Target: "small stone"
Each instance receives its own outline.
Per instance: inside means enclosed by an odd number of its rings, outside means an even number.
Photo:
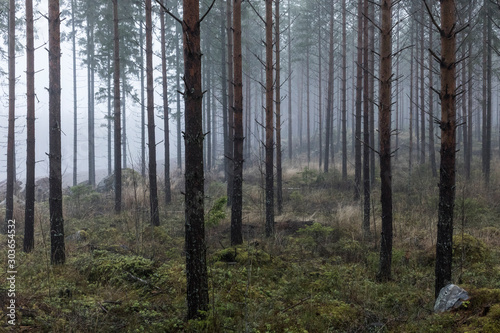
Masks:
[[[469,298],[468,292],[456,285],[452,284],[448,284],[447,286],[443,287],[440,291],[439,295],[436,300],[434,308],[434,313],[440,313],[454,309],[458,308],[462,305],[463,301],[467,301]]]

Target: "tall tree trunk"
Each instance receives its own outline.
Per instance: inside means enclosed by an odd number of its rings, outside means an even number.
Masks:
[[[49,107],[49,124],[50,128],[49,143],[49,180],[49,195],[51,250],[51,264],[56,265],[65,264],[65,253],[64,232],[62,182],[61,165],[61,95],[60,72],[60,60],[61,56],[60,45],[60,21],[59,0],[49,0]]]
[[[375,51],[374,24],[368,22],[368,66],[367,64],[368,72],[368,90],[369,112],[369,139],[370,145],[373,149],[369,149],[370,161],[370,185],[374,184],[375,180],[375,149],[377,149],[377,144],[375,140],[375,106],[373,102],[374,101],[375,87],[375,78],[373,74],[375,71],[375,61],[374,57]],[[372,1],[368,1],[368,21],[374,21],[374,4]]]
[[[346,62],[347,56],[347,44],[346,21],[346,0],[342,0],[342,89],[341,93],[342,95],[342,120],[341,118],[342,124],[342,177],[343,181],[347,181],[347,66]]]
[[[409,122],[409,161],[408,159],[409,167],[409,175],[411,180],[411,176],[413,164],[413,136],[414,114],[414,60],[413,62],[414,56],[414,49],[412,46],[410,56],[410,85],[409,108],[410,117]],[[410,36],[411,40],[413,40],[413,35],[414,27],[413,29],[414,22],[410,22],[411,27]]]
[[[322,74],[323,76],[322,69],[322,29],[317,29],[318,35],[318,118],[319,136],[318,134],[319,142],[319,169],[321,170],[322,165],[323,161],[323,126],[322,103]],[[318,19],[321,23],[321,9],[318,5]]]
[[[392,104],[391,95],[392,69],[392,0],[382,0],[381,9],[381,18],[380,55],[380,92],[379,115],[380,161],[381,195],[382,217],[382,225],[380,254],[379,271],[376,278],[380,281],[387,281],[391,279],[392,247],[393,230],[392,225],[392,181],[391,158],[392,153],[391,148],[391,108]]]
[[[26,169],[26,185],[25,208],[25,227],[23,248],[26,253],[31,252],[34,247],[34,220],[35,198],[35,100],[34,77],[34,42],[33,19],[33,4],[32,0],[26,0],[26,46],[27,68],[26,72],[27,86],[27,146]]]
[[[369,97],[369,74],[367,70],[368,68],[368,37],[369,39],[368,32],[368,0],[364,0],[363,3],[364,8],[363,10],[364,14],[363,35],[363,66],[364,70],[363,79],[363,153],[363,213],[363,224],[362,226],[364,238],[369,239],[371,235],[370,228],[370,205],[371,207],[370,199],[371,195],[370,172],[370,139],[369,120],[370,116]]]
[[[469,112],[468,113],[467,125],[468,129],[468,147],[466,152],[467,156],[465,160],[466,170],[466,179],[470,181],[471,173],[471,163],[472,155],[473,135],[472,131],[473,127],[473,114],[472,110],[473,104],[473,83],[472,79],[473,71],[473,65],[470,60],[467,65],[467,72],[468,80],[467,80],[468,108]],[[468,54],[471,54],[472,48],[472,43],[469,38],[467,45]]]
[[[439,195],[438,222],[436,250],[435,279],[435,297],[439,295],[440,290],[450,282],[452,277],[452,248],[453,226],[453,217],[455,194],[456,119],[456,53],[455,37],[456,33],[456,9],[454,0],[441,0],[441,25],[440,29],[441,39],[441,89],[440,93],[441,105],[441,119],[440,123],[441,133],[441,153]]]
[[[223,161],[224,167],[224,179],[227,183],[229,180],[229,160],[230,159],[226,158],[229,149],[228,136],[228,105],[227,88],[228,80],[227,76],[226,47],[226,35],[225,22],[227,25],[227,20],[224,19],[222,4],[220,1],[221,5],[221,18],[220,22],[221,24],[220,28],[222,57],[221,66],[221,88],[222,110],[223,131],[224,145],[223,153],[224,157]]]
[[[266,0],[266,4],[265,8],[266,12],[266,27],[265,31],[266,39],[266,109],[266,124],[265,156],[266,182],[265,188],[266,214],[266,226],[265,224],[266,237],[269,237],[274,234],[274,166],[273,162],[274,158],[274,145],[273,100],[273,40],[272,35],[273,29],[272,6],[272,0]]]
[[[187,292],[187,319],[203,317],[203,312],[208,310],[208,282],[206,262],[206,251],[204,221],[204,179],[203,156],[203,145],[204,137],[202,125],[202,103],[203,93],[201,83],[201,61],[199,7],[199,0],[183,0],[183,19],[184,73],[185,89],[184,93],[185,107],[185,132],[184,136],[185,144],[185,225]]]
[[[122,118],[122,147],[121,145],[122,151],[122,160],[123,158],[122,164],[124,169],[128,168],[127,167],[127,138],[126,115],[126,99],[127,91],[125,71],[126,70],[122,69],[122,75],[121,79],[122,87],[122,92],[121,97],[122,99],[121,104],[122,110],[121,114]]]
[[[280,58],[280,19],[279,2],[282,0],[275,0],[275,41],[276,81],[276,166],[277,188],[276,192],[277,198],[277,209],[278,215],[281,215],[283,210],[282,171],[282,162],[281,139],[281,90],[280,92],[281,84],[280,73],[281,69]]]
[[[121,110],[120,101],[121,103],[120,94],[120,67],[119,44],[118,0],[113,0],[113,17],[114,49],[114,71],[113,75],[114,85],[114,173],[115,195],[115,214],[121,214],[122,179],[121,133]]]
[[[206,122],[207,142],[206,146],[207,150],[206,155],[206,169],[210,171],[212,168],[212,137],[216,134],[210,130],[212,122],[211,115],[211,96],[212,92],[211,83],[211,71],[212,63],[210,47],[210,42],[207,37],[205,58],[206,60],[206,89],[207,93],[206,98]]]
[[[146,175],[146,128],[145,117],[146,119],[145,110],[146,102],[144,93],[145,89],[144,84],[145,79],[144,68],[144,45],[143,30],[144,30],[142,22],[140,22],[139,38],[140,40],[140,59],[139,57],[140,65],[140,87],[141,91],[140,95],[141,101],[141,159],[141,174],[144,179]],[[165,39],[164,33],[162,33],[161,37],[163,41],[164,37]],[[162,58],[162,65],[163,63],[163,56]],[[142,2],[138,3],[142,5]],[[163,47],[162,50],[163,53]]]
[[[72,44],[73,84],[73,186],[77,186],[77,175],[78,169],[77,164],[78,160],[77,155],[77,140],[78,136],[77,131],[77,94],[76,61],[76,34],[75,21],[76,1],[72,0],[71,3],[72,29]],[[32,1],[30,1],[30,9],[32,13]],[[28,0],[26,2],[27,13],[28,11]]]
[[[333,115],[333,97],[334,65],[333,61],[334,61],[333,53],[334,49],[333,45],[334,41],[333,29],[333,1],[330,9],[332,13],[330,13],[329,32],[329,52],[328,75],[327,100],[326,118],[325,139],[325,151],[324,170],[325,174],[329,172],[329,163],[330,159],[329,157],[330,151],[329,146],[331,141],[330,138],[332,135],[331,119]]]
[[[293,126],[292,119],[292,72],[291,49],[291,41],[292,43],[291,34],[291,7],[290,0],[288,0],[288,76],[289,74],[288,83],[288,150],[289,160],[292,161],[293,151],[293,129],[292,124]]]
[[[227,190],[227,205],[232,206],[232,199],[233,181],[234,177],[233,172],[234,172],[233,153],[234,129],[234,120],[233,116],[234,106],[233,65],[233,40],[232,15],[231,2],[235,0],[227,0],[226,14],[227,16],[227,33],[228,47],[227,51],[228,61],[228,107],[227,111],[228,117],[228,133],[226,157],[228,161]]]
[[[88,125],[87,123],[88,131],[88,181],[91,186],[95,187],[95,135],[94,127],[95,127],[94,111],[95,87],[95,68],[94,70],[95,63],[94,59],[95,55],[94,46],[94,12],[89,12],[87,18],[88,22],[87,33],[87,58],[88,94]]]
[[[356,82],[355,113],[355,135],[356,139],[355,144],[355,186],[354,199],[359,201],[361,194],[361,180],[362,164],[361,155],[362,157],[361,148],[361,129],[362,117],[361,113],[362,109],[362,94],[363,86],[362,88],[363,70],[362,66],[363,58],[363,0],[358,0],[357,17],[358,23],[357,32],[358,30],[357,41],[357,63]]]
[[[14,197],[15,169],[15,8],[15,0],[9,0],[9,21],[8,44],[8,60],[9,82],[9,106],[8,129],[7,156],[7,173],[6,196],[6,205],[5,222],[3,232],[7,234],[7,229],[8,221],[13,219],[14,203],[13,195]]]
[[[421,66],[420,79],[420,137],[421,143],[420,148],[420,163],[425,165],[426,161],[426,155],[425,151],[426,147],[425,121],[425,98],[424,75],[424,51],[425,47],[424,42],[424,6],[422,3],[421,8],[420,35],[420,62]]]
[[[435,143],[434,139],[435,135],[434,126],[434,91],[432,90],[434,83],[434,70],[433,65],[435,60],[433,58],[431,53],[429,51],[429,108],[428,106],[429,112],[429,157],[431,164],[431,168],[433,177],[437,177],[437,169],[435,151]],[[429,49],[432,50],[433,48],[433,29],[432,20],[429,16],[429,23],[428,21],[429,29]]]
[[[164,182],[165,202],[165,206],[171,203],[170,169],[170,141],[169,118],[168,95],[167,69],[166,54],[165,25],[165,13],[161,12],[160,14],[161,36],[162,69],[162,81],[163,103],[164,139],[164,157],[165,161],[164,170]],[[161,2],[165,5],[165,1]]]
[[[182,169],[182,150],[181,115],[181,94],[177,92],[176,105],[177,110],[176,115],[176,120],[177,120],[176,124],[177,128],[176,127],[177,141],[177,167],[180,172]],[[175,48],[176,66],[176,91],[180,91],[181,88],[180,83],[181,70],[180,65],[181,61],[180,48],[179,42],[181,33],[180,29],[180,25],[176,25],[176,34],[177,38],[174,39],[176,44]]]
[[[310,79],[310,64],[309,49],[310,47],[308,43],[306,46],[306,107],[307,111],[306,116],[306,123],[307,129],[306,127],[307,139],[307,156],[308,166],[309,166],[311,154],[311,126],[310,121],[311,115],[310,117],[311,112],[310,107],[310,83],[309,85]],[[309,27],[309,23],[308,21],[308,25]]]
[[[234,0],[233,17],[233,44],[234,50],[233,54],[234,58],[234,107],[233,111],[234,117],[234,151],[233,158],[234,170],[232,198],[231,221],[231,245],[237,245],[242,244],[243,240],[242,233],[242,189],[243,167],[243,145],[244,141],[243,130],[243,107],[242,72],[242,58],[241,35],[241,0]]]
[[[148,124],[148,139],[149,167],[150,216],[152,226],[160,226],[158,207],[157,180],[156,155],[155,125],[154,104],[153,68],[153,61],[152,56],[153,52],[152,45],[152,7],[151,0],[145,0],[146,22],[146,69],[147,91],[147,102]]]
[[[483,173],[485,185],[489,186],[490,181],[491,155],[491,136],[492,100],[492,86],[491,67],[492,61],[491,40],[491,30],[492,30],[490,14],[489,0],[484,0],[483,7],[484,12],[483,45],[483,97],[484,101],[483,112],[483,138],[482,142],[483,152]]]
[[[112,176],[112,124],[111,126],[112,120],[112,108],[111,103],[112,99],[111,88],[111,81],[112,83],[110,72],[108,72],[107,81],[107,148],[108,154],[107,158],[108,168],[108,176]],[[108,71],[111,71],[111,63],[112,55],[108,53],[107,58],[107,65]],[[76,125],[76,118],[75,123]],[[75,131],[76,133],[76,128]]]

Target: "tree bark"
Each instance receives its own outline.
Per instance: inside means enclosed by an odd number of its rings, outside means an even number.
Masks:
[[[201,83],[201,63],[200,36],[199,1],[195,0],[183,0],[183,35],[184,65],[185,71],[184,75],[185,87],[184,95],[185,105],[185,132],[184,136],[185,146],[185,232],[186,254],[187,290],[187,318],[191,319],[204,316],[202,311],[208,311],[208,282],[206,262],[206,251],[204,221],[204,179],[203,156],[203,145],[204,137],[202,125],[202,103],[203,93]]]
[[[342,86],[341,90],[342,98],[342,107],[341,112],[342,120],[342,177],[343,181],[347,181],[347,66],[346,62],[347,58],[347,44],[346,21],[346,0],[342,0]]]
[[[61,56],[60,43],[60,21],[59,0],[49,0],[49,107],[49,124],[50,128],[49,143],[49,195],[51,250],[51,264],[56,265],[65,264],[65,253],[64,232],[62,182],[61,165],[61,95],[60,72],[60,60]]]
[[[243,243],[242,230],[242,195],[243,161],[243,145],[244,141],[243,126],[243,107],[242,72],[241,20],[241,0],[234,0],[233,17],[233,44],[234,50],[233,54],[234,58],[234,107],[233,111],[234,117],[234,150],[233,159],[234,165],[233,188],[232,194],[233,196],[231,214],[231,245],[238,245]]]
[[[441,119],[440,123],[441,133],[441,151],[438,218],[438,224],[436,250],[435,281],[435,297],[439,295],[440,290],[450,282],[452,277],[452,253],[453,219],[455,192],[456,121],[456,84],[455,80],[456,72],[456,45],[455,38],[456,16],[455,0],[441,0],[441,25],[440,29],[441,37],[441,89],[440,93],[441,105]]]
[[[356,84],[355,111],[355,186],[354,199],[359,200],[361,196],[361,182],[362,162],[361,157],[362,156],[361,149],[361,131],[362,115],[361,116],[362,109],[362,92],[363,88],[362,84],[363,72],[362,64],[363,60],[363,0],[358,0],[357,17],[358,22],[357,29],[357,61]]]
[[[228,127],[227,148],[226,157],[228,165],[227,186],[227,205],[232,206],[232,195],[234,175],[233,153],[234,131],[234,115],[233,117],[234,103],[233,69],[233,41],[232,16],[231,1],[235,0],[227,0],[226,14],[227,16],[227,33],[228,47],[227,51],[228,63],[228,107],[227,111]]]
[[[265,147],[265,159],[266,181],[265,190],[266,212],[266,223],[265,227],[266,237],[269,237],[274,234],[274,148],[273,100],[273,42],[272,35],[273,29],[272,6],[272,0],[265,0],[266,4],[265,9],[266,13],[265,17],[266,23],[265,33],[266,37],[265,43],[266,47],[266,100]]]
[[[115,214],[121,214],[122,178],[122,171],[121,140],[121,109],[120,102],[121,104],[120,93],[120,67],[119,44],[118,9],[118,0],[113,0],[113,9],[114,49],[114,71],[113,75],[114,85],[114,174],[115,196]]]
[[[391,110],[392,102],[391,94],[392,72],[392,0],[382,0],[381,7],[381,17],[380,56],[380,91],[379,114],[380,160],[381,195],[382,217],[382,225],[380,254],[379,271],[376,278],[380,281],[387,281],[391,279],[392,249],[393,230],[392,225],[392,181],[391,158],[392,153],[391,148]]]
[[[72,39],[73,81],[73,186],[77,186],[77,174],[78,170],[77,161],[78,163],[77,154],[77,140],[78,136],[77,131],[77,115],[78,111],[77,106],[77,93],[76,60],[76,34],[75,21],[76,1],[72,0],[71,3],[72,29]],[[30,10],[32,14],[32,1],[30,1]],[[27,14],[28,12],[28,1],[26,1]]]
[[[431,164],[431,169],[433,177],[437,177],[437,170],[435,148],[435,142],[434,138],[435,134],[434,127],[434,91],[432,90],[434,83],[434,70],[433,65],[435,60],[429,51],[429,115],[429,157]],[[432,50],[433,48],[433,27],[431,18],[429,16],[429,23],[428,21],[429,29],[429,49]]]
[[[152,7],[151,0],[145,0],[146,20],[146,62],[147,98],[148,128],[148,142],[149,164],[149,178],[150,216],[151,220],[150,221],[153,226],[160,226],[158,206],[156,159],[155,121],[154,108],[154,97],[153,74],[153,63],[152,56],[153,52],[152,45]]]
[[[288,57],[288,76],[289,74],[288,83],[288,151],[289,159],[291,162],[293,155],[293,129],[292,124],[293,126],[292,117],[292,72],[291,47],[292,43],[291,34],[291,7],[290,0],[288,0],[288,50],[289,48]]]
[[[170,170],[170,141],[169,118],[168,95],[167,69],[166,52],[165,25],[165,13],[161,12],[160,14],[161,36],[162,69],[162,81],[163,103],[163,112],[164,134],[164,157],[165,161],[164,172],[164,183],[165,201],[165,205],[169,205],[171,202]],[[161,2],[165,4],[165,0]]]
[[[331,142],[330,138],[332,136],[331,119],[333,115],[333,96],[334,66],[333,62],[334,60],[333,53],[334,49],[333,45],[334,41],[333,29],[333,1],[330,8],[332,13],[330,13],[329,32],[329,52],[328,75],[327,98],[326,118],[325,123],[326,123],[325,134],[325,149],[324,170],[325,174],[329,172],[329,163],[330,159],[329,157],[330,151],[329,147]]]
[[[370,208],[371,204],[370,199],[371,195],[370,172],[370,137],[369,120],[370,116],[369,97],[369,86],[368,59],[369,48],[368,43],[369,36],[368,35],[368,0],[364,0],[363,3],[364,20],[363,29],[363,66],[364,70],[363,79],[363,153],[363,222],[362,228],[364,238],[368,240],[371,236],[370,227]]]
[[[27,84],[27,146],[26,169],[26,185],[25,208],[25,226],[23,246],[24,252],[28,253],[32,251],[34,247],[34,220],[35,198],[35,100],[34,77],[34,49],[33,6],[32,0],[26,0],[26,46],[27,68],[26,72]]]
[[[275,0],[275,41],[276,81],[276,171],[277,185],[276,183],[277,209],[278,215],[281,215],[283,210],[283,199],[282,162],[281,139],[281,92],[280,88],[281,84],[280,71],[281,71],[280,56],[280,19],[279,2],[282,0]]]

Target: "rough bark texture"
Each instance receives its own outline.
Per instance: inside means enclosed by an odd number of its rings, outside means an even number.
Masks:
[[[266,107],[265,140],[265,175],[266,183],[265,187],[266,217],[266,223],[265,227],[266,237],[270,237],[274,232],[274,167],[273,163],[274,155],[274,140],[273,136],[274,132],[273,113],[273,43],[272,33],[273,31],[272,4],[272,0],[266,0],[266,13],[265,17],[266,23],[266,80]]]
[[[358,0],[357,17],[358,22],[357,31],[357,60],[356,83],[355,112],[355,186],[354,199],[359,201],[361,194],[361,177],[362,165],[361,140],[362,104],[362,83],[363,71],[362,67],[363,55],[363,0]]]
[[[434,91],[432,90],[434,83],[433,66],[435,61],[432,55],[429,52],[429,109],[428,107],[429,113],[429,157],[431,164],[431,168],[433,177],[437,177],[437,169],[435,152],[434,127]],[[429,49],[433,49],[433,27],[431,18],[429,16],[429,23],[428,21],[429,31]]]
[[[160,224],[159,218],[158,203],[156,161],[155,119],[154,110],[154,97],[153,74],[153,63],[152,56],[153,52],[152,47],[152,13],[151,0],[145,0],[146,20],[146,62],[147,98],[148,128],[148,142],[149,164],[149,177],[150,211],[151,224],[158,227]]]
[[[23,248],[25,252],[30,252],[34,247],[34,220],[35,198],[35,100],[34,77],[34,38],[33,31],[33,4],[32,0],[26,0],[26,45],[27,67],[26,73],[27,81],[27,146],[26,169],[26,185],[25,208],[25,218],[24,239]]]
[[[435,283],[435,296],[437,297],[441,289],[452,280],[452,253],[453,219],[455,192],[456,121],[456,88],[455,75],[456,57],[455,52],[456,48],[455,35],[456,17],[455,0],[441,0],[441,65],[441,89],[440,93],[441,105],[441,119],[440,123],[441,133],[441,151],[438,218],[438,224],[436,250]]]
[[[280,19],[280,0],[275,0],[275,49],[276,71],[276,142],[276,169],[277,187],[276,191],[277,201],[277,211],[278,215],[281,215],[283,210],[283,191],[282,168],[281,133],[281,92],[280,88],[281,82],[280,74],[281,69],[280,64],[280,23],[279,25]]]
[[[289,12],[288,17],[288,46],[289,50],[288,55],[288,76],[289,74],[288,83],[288,156],[291,162],[293,155],[293,139],[292,107],[292,68],[291,51],[290,53],[292,40],[291,37],[291,9],[290,0],[288,0],[288,8]]]
[[[382,27],[380,39],[380,91],[379,114],[380,160],[381,195],[382,217],[382,225],[380,254],[379,271],[377,275],[378,281],[387,281],[391,279],[392,247],[393,230],[392,225],[392,193],[391,148],[391,93],[392,71],[392,0],[383,0],[381,6],[381,27]]]
[[[234,147],[233,162],[234,166],[233,189],[232,194],[233,196],[231,214],[231,245],[237,245],[242,244],[243,240],[242,233],[242,191],[243,169],[243,145],[244,141],[243,124],[243,107],[242,72],[242,57],[241,34],[241,0],[234,0],[233,15],[233,21],[234,73],[234,107],[233,111],[234,117]]]
[[[162,81],[163,103],[163,112],[164,134],[164,151],[165,149],[164,157],[165,161],[164,170],[164,185],[165,205],[170,204],[171,200],[170,170],[170,140],[169,119],[168,96],[167,68],[166,53],[165,26],[165,13],[160,13],[161,37],[162,67]],[[162,2],[165,4],[165,1]]]
[[[368,39],[368,0],[364,0],[363,4],[364,8],[363,10],[365,14],[364,16],[363,35],[364,33],[363,42],[363,66],[364,70],[363,83],[363,171],[363,223],[362,225],[363,235],[365,239],[369,239],[370,235],[370,205],[371,207],[370,198],[371,194],[370,173],[370,137],[369,120],[370,116],[369,97],[369,77],[370,73],[368,73],[368,52],[369,54]]]
[[[121,149],[121,118],[120,109],[121,111],[120,102],[121,104],[120,95],[120,67],[119,44],[118,13],[118,7],[117,0],[113,0],[114,38],[114,71],[113,75],[114,85],[114,178],[115,200],[115,213],[117,214],[121,213],[122,180]]]
[[[183,27],[184,75],[185,89],[184,93],[185,107],[185,131],[184,136],[185,148],[185,229],[186,262],[187,284],[187,318],[192,319],[203,315],[199,312],[208,310],[208,282],[206,262],[206,252],[204,222],[204,179],[203,156],[203,145],[204,137],[202,125],[202,102],[203,94],[201,82],[201,62],[200,37],[199,2],[195,0],[183,0]]]
[[[60,43],[60,23],[59,0],[49,0],[49,107],[49,167],[49,188],[50,229],[51,245],[51,264],[56,265],[65,263],[65,253],[64,232],[62,182],[61,165],[61,96],[60,71],[60,60],[61,56]]]
[[[228,63],[228,107],[227,111],[228,127],[228,136],[226,142],[227,147],[226,156],[228,166],[227,183],[227,203],[230,207],[232,203],[233,177],[234,178],[233,172],[234,170],[233,157],[234,125],[233,111],[234,105],[233,67],[233,42],[232,15],[231,2],[235,0],[227,0],[226,15],[227,22],[226,24],[228,47],[227,51]]]

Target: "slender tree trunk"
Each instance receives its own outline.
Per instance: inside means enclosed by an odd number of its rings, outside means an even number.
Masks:
[[[288,83],[288,150],[289,160],[292,161],[293,151],[293,129],[292,124],[293,126],[292,119],[292,74],[291,47],[292,43],[291,34],[291,7],[290,0],[288,0],[288,76],[289,74]]]
[[[147,98],[148,128],[148,140],[149,166],[149,182],[150,212],[151,224],[154,226],[160,226],[158,206],[156,159],[155,121],[154,108],[154,97],[153,74],[153,60],[152,56],[153,52],[152,45],[152,7],[151,0],[145,0],[146,22],[146,62]]]
[[[370,139],[369,120],[370,116],[369,97],[369,74],[367,70],[368,66],[368,37],[368,0],[364,0],[363,3],[364,8],[363,10],[364,14],[363,35],[363,66],[364,70],[363,79],[363,153],[363,213],[363,224],[362,226],[364,238],[369,239],[371,235],[370,228],[370,208],[371,204],[370,199],[371,195],[370,172]]]
[[[473,103],[473,83],[472,79],[473,71],[472,66],[473,66],[470,60],[467,65],[468,82],[467,86],[468,102],[468,111],[469,109],[468,116],[467,124],[468,130],[468,141],[467,156],[465,161],[466,169],[466,179],[470,181],[471,173],[471,163],[472,155],[473,135],[472,131],[473,127],[473,115],[472,111]],[[469,39],[467,47],[469,53],[467,54],[471,54],[472,48],[472,43]]]
[[[25,225],[23,249],[27,253],[32,251],[34,247],[34,220],[35,198],[35,100],[34,77],[34,42],[33,19],[33,4],[32,0],[26,0],[26,46],[27,68],[26,72],[27,84],[27,146],[26,169],[26,185],[25,208]]]
[[[310,79],[310,66],[309,47],[310,49],[309,43],[306,47],[306,107],[307,111],[306,116],[306,123],[307,129],[306,127],[307,139],[307,156],[308,166],[309,166],[311,154],[311,140],[310,142],[311,134],[311,130],[310,117],[311,119],[310,113],[311,115],[310,106],[310,83],[309,85]],[[309,22],[308,25],[309,27]]]
[[[95,81],[94,42],[94,13],[90,12],[88,15],[87,40],[87,58],[88,90],[88,164],[88,181],[91,186],[95,188],[95,130],[94,132],[95,122],[94,115]]]
[[[140,40],[140,59],[139,57],[140,65],[140,86],[141,92],[140,96],[141,100],[141,174],[144,179],[146,175],[146,128],[145,117],[146,119],[145,111],[146,101],[144,92],[145,90],[144,83],[145,79],[144,68],[144,45],[143,30],[144,30],[142,22],[140,22],[139,38]],[[162,33],[161,37],[163,41],[164,37],[165,39],[164,33]],[[162,58],[162,65],[163,63],[163,56]],[[139,3],[142,4],[142,2]],[[163,53],[163,47],[162,50]]]
[[[455,167],[456,145],[456,84],[455,80],[456,74],[456,49],[455,42],[456,12],[454,0],[441,0],[441,65],[441,89],[440,93],[441,105],[441,119],[440,123],[441,133],[441,152],[438,219],[437,241],[436,245],[435,284],[435,296],[437,297],[441,289],[452,281],[452,253],[453,219],[455,192]]]
[[[185,71],[184,75],[185,87],[184,95],[185,105],[185,165],[186,169],[185,178],[185,232],[186,254],[187,290],[187,318],[191,319],[204,316],[202,311],[208,311],[208,282],[206,262],[206,251],[204,221],[204,179],[203,156],[203,145],[204,137],[202,125],[202,104],[203,92],[201,84],[201,61],[199,7],[199,0],[183,0],[183,29],[184,63]]]
[[[110,74],[111,68],[111,63],[112,55],[108,53],[107,60],[107,66],[109,73],[107,77],[107,148],[108,154],[107,158],[108,168],[108,176],[112,176],[112,124],[111,126],[112,120],[112,111],[111,100],[112,102],[111,86],[112,78]],[[75,120],[75,134],[76,132],[76,118]]]
[[[210,47],[210,42],[207,38],[206,48],[207,50],[205,54],[206,64],[206,83],[207,87],[206,88],[207,92],[206,97],[206,122],[207,142],[206,146],[207,150],[206,164],[207,163],[206,167],[209,172],[212,168],[212,138],[215,134],[210,130],[212,122],[211,115],[211,95],[212,91],[211,86],[211,71],[212,63]]]
[[[274,167],[273,163],[274,159],[274,145],[273,100],[273,44],[272,35],[273,29],[272,6],[272,0],[266,0],[266,32],[265,30],[266,38],[266,124],[265,157],[266,181],[265,189],[266,213],[266,224],[265,229],[267,238],[274,234]]]
[[[400,123],[400,93],[399,80],[394,81],[396,85],[395,89],[396,93],[395,108],[395,125],[396,123],[395,130],[395,148],[396,146],[394,158],[397,162],[399,158],[399,134],[402,129],[402,125]],[[400,51],[400,33],[399,29],[395,30],[396,36],[396,49]],[[399,56],[396,59],[396,78],[399,78],[400,73],[399,68],[400,59]],[[397,11],[396,16],[396,21],[399,22],[400,18],[400,3],[398,3],[396,10]]]
[[[326,121],[325,148],[324,172],[329,173],[329,162],[330,160],[329,155],[330,151],[329,146],[331,141],[330,138],[332,135],[331,119],[333,115],[333,94],[334,68],[333,70],[334,65],[333,60],[334,62],[333,53],[334,49],[333,45],[334,41],[333,28],[333,1],[330,8],[332,12],[330,16],[329,29],[329,52],[328,75],[327,100],[326,118],[325,123]]]
[[[318,116],[319,136],[318,134],[319,142],[319,169],[321,170],[322,165],[323,161],[322,162],[323,156],[323,126],[322,103],[322,74],[323,76],[322,67],[322,29],[317,29],[318,35]],[[321,9],[318,5],[318,21],[322,22],[321,21]]]
[[[181,127],[181,97],[180,93],[177,93],[176,103],[176,107],[177,111],[176,114],[177,126],[176,130],[177,136],[177,167],[180,172],[182,169],[182,141],[181,136],[182,138]],[[180,75],[181,71],[180,66],[181,61],[180,48],[179,41],[181,36],[180,25],[176,25],[176,34],[177,38],[175,38],[176,48],[175,52],[176,56],[176,91],[180,91],[181,88],[180,83]]]
[[[71,0],[72,32],[72,39],[73,81],[73,186],[77,186],[77,174],[78,170],[77,165],[78,160],[77,157],[77,140],[78,136],[77,131],[77,91],[76,80],[77,82],[76,73],[76,39],[75,18],[76,4],[75,0]],[[32,1],[30,1],[30,9],[32,13]],[[26,2],[27,11],[28,13],[28,0]],[[34,81],[34,74],[33,79]]]
[[[233,180],[234,178],[233,171],[234,173],[233,153],[234,131],[234,120],[233,116],[234,106],[234,97],[233,74],[233,42],[232,13],[231,2],[235,0],[227,0],[226,14],[227,16],[227,32],[228,48],[227,52],[228,60],[228,107],[227,111],[228,117],[228,133],[226,158],[228,159],[227,192],[227,205],[231,207],[232,203]]]
[[[224,20],[222,13],[221,15],[221,26],[220,26],[222,58],[221,65],[221,89],[222,109],[223,127],[224,149],[223,153],[224,157],[223,164],[224,162],[224,179],[227,183],[229,180],[229,160],[230,159],[226,158],[229,149],[228,130],[228,108],[227,85],[228,81],[227,74],[226,49],[226,35],[225,22],[227,25],[227,20]],[[221,5],[221,13],[224,11]]]
[[[371,74],[375,72],[375,61],[374,57],[375,51],[374,26],[372,23],[368,22],[368,91],[369,113],[369,139],[370,145],[373,149],[369,149],[370,161],[370,185],[374,184],[375,180],[375,149],[378,150],[376,141],[375,140],[375,106],[373,102],[374,101],[375,87],[375,77]],[[374,21],[374,3],[369,0],[368,3],[368,14],[369,20]]]
[[[483,111],[483,139],[482,143],[483,147],[483,172],[485,184],[488,188],[490,181],[491,157],[491,130],[492,126],[491,122],[492,116],[492,79],[491,75],[492,67],[492,52],[490,44],[492,40],[491,35],[492,27],[490,15],[489,10],[490,12],[489,0],[484,0],[483,6],[484,8],[484,38],[483,53],[484,51],[483,60],[483,90],[484,106]]]
[[[426,161],[426,155],[425,151],[426,145],[425,122],[425,98],[424,75],[424,47],[424,12],[424,6],[422,3],[421,8],[420,36],[420,61],[421,65],[420,82],[420,135],[421,142],[420,149],[420,163],[425,165]]]
[[[122,151],[122,160],[123,158],[122,164],[124,169],[128,168],[127,167],[127,143],[126,110],[126,97],[127,91],[126,82],[126,78],[124,69],[122,67],[122,76],[121,80],[122,86],[122,92],[121,97],[122,99],[121,104],[122,110],[121,114],[122,118],[122,147],[121,145]]]
[[[113,4],[114,48],[114,71],[113,75],[114,85],[114,173],[115,195],[115,213],[120,215],[121,211],[122,182],[121,145],[121,110],[120,101],[121,103],[120,94],[120,67],[119,44],[118,9],[118,0],[113,0]]]
[[[49,124],[50,128],[49,143],[49,172],[50,186],[49,194],[51,249],[51,264],[56,265],[65,264],[65,254],[64,231],[62,183],[61,164],[61,95],[60,72],[60,60],[61,56],[60,45],[60,21],[59,0],[49,0]]]
[[[361,129],[362,117],[361,113],[362,109],[362,94],[363,86],[362,88],[363,70],[362,66],[363,58],[363,0],[358,0],[357,17],[358,22],[357,31],[358,32],[357,39],[357,61],[356,84],[356,94],[355,101],[356,105],[355,109],[355,135],[356,139],[355,144],[355,188],[354,199],[359,201],[361,194],[361,176],[362,166],[361,155],[362,157],[361,148]]]
[[[275,41],[276,81],[276,165],[277,189],[276,193],[277,197],[277,209],[278,215],[281,215],[283,210],[282,171],[282,162],[281,139],[281,94],[280,87],[281,83],[280,74],[281,69],[280,58],[280,19],[279,2],[282,0],[275,0]]]
[[[347,66],[346,62],[347,56],[347,44],[346,21],[346,0],[342,0],[342,93],[342,121],[342,177],[343,181],[347,181]]]
[[[392,69],[392,0],[382,0],[381,9],[382,14],[380,45],[380,92],[379,115],[380,155],[381,200],[382,212],[382,225],[380,254],[379,271],[376,278],[380,281],[387,281],[391,279],[392,252],[393,227],[392,229],[392,181],[391,158],[392,153],[391,148],[391,108],[392,104],[391,95]]]
[[[15,169],[15,8],[15,0],[9,0],[9,21],[8,44],[8,60],[9,82],[9,106],[8,129],[7,154],[7,173],[6,196],[6,205],[5,222],[3,231],[7,234],[7,229],[8,221],[13,219],[14,203],[13,195],[14,197]]]
[[[165,13],[161,12],[160,14],[161,36],[162,69],[163,114],[164,132],[164,157],[165,161],[164,172],[164,179],[165,205],[170,204],[171,200],[170,171],[170,141],[169,118],[168,95],[167,69],[166,54],[165,25]],[[166,1],[162,1],[163,4],[166,5]]]
[[[410,85],[409,108],[410,117],[409,122],[409,161],[408,159],[409,166],[409,170],[410,178],[411,180],[411,176],[413,164],[413,142],[414,108],[414,78],[414,48],[412,46],[410,56]],[[413,41],[413,35],[414,27],[413,29],[414,21],[410,23],[411,26],[410,37]]]
[[[243,167],[243,145],[244,141],[243,130],[243,107],[242,72],[242,58],[241,35],[241,0],[234,0],[233,19],[234,71],[234,152],[233,156],[234,160],[234,175],[233,182],[231,220],[231,245],[237,245],[242,244],[243,240],[242,233],[242,189]]]

